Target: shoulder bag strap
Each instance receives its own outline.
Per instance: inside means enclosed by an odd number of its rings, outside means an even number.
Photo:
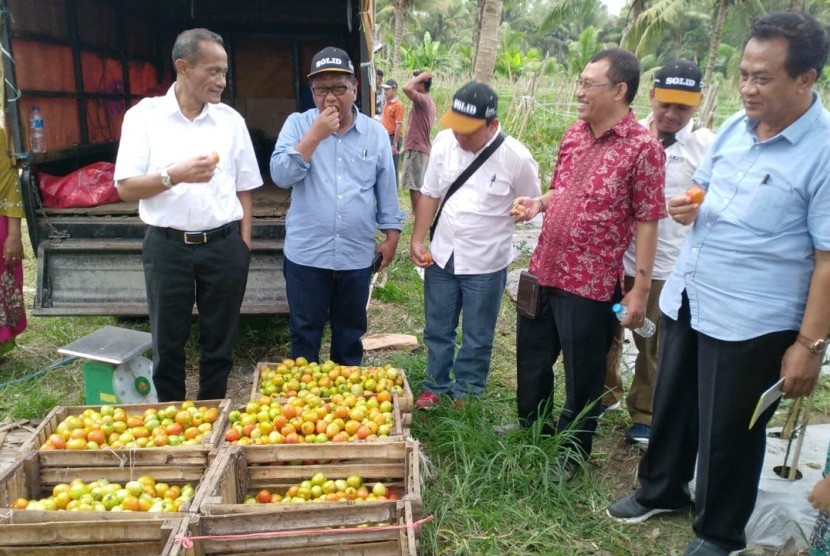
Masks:
[[[433,236],[439,219],[445,204],[449,199],[479,168],[498,148],[503,142],[506,137],[505,132],[499,132],[498,136],[493,140],[491,144],[478,155],[473,161],[456,179],[449,188],[437,211],[429,231],[430,240]]]

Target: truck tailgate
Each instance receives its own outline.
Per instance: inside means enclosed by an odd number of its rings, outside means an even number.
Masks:
[[[41,242],[38,248],[37,294],[31,314],[37,316],[98,315],[131,316],[147,316],[147,309],[143,269],[141,255],[142,239],[74,239],[54,240],[50,239]],[[276,239],[254,239],[246,292],[241,310],[242,314],[262,314],[287,313],[288,309],[282,272],[283,256],[283,241]]]

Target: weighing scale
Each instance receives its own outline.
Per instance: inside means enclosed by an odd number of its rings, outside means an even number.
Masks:
[[[59,353],[83,358],[84,384],[86,403],[90,405],[107,404],[157,403],[158,399],[152,380],[152,362],[140,354],[151,348],[152,342],[150,333],[110,326],[105,326],[69,344],[58,349]]]

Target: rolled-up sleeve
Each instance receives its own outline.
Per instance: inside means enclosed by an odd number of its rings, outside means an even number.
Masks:
[[[377,215],[376,220],[378,228],[382,230],[396,229],[394,230],[402,230],[402,218],[400,213],[394,164],[391,151],[388,147],[388,138],[377,133],[378,139],[377,144],[378,160],[377,177],[375,187],[375,192],[377,201]]]
[[[288,117],[279,134],[270,161],[270,171],[272,180],[278,187],[288,189],[300,183],[306,177],[310,170],[311,164],[304,161],[301,154],[294,149],[308,128],[303,114],[295,113]]]

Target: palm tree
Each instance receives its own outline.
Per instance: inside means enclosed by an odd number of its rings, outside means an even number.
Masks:
[[[414,0],[393,0],[393,6],[395,18],[393,41],[393,69],[397,70],[400,65],[400,49],[404,28],[404,21],[414,4]]]
[[[499,28],[501,15],[503,7],[503,0],[484,0],[477,52],[475,57],[473,79],[488,84],[492,77],[495,66],[499,40]]]

